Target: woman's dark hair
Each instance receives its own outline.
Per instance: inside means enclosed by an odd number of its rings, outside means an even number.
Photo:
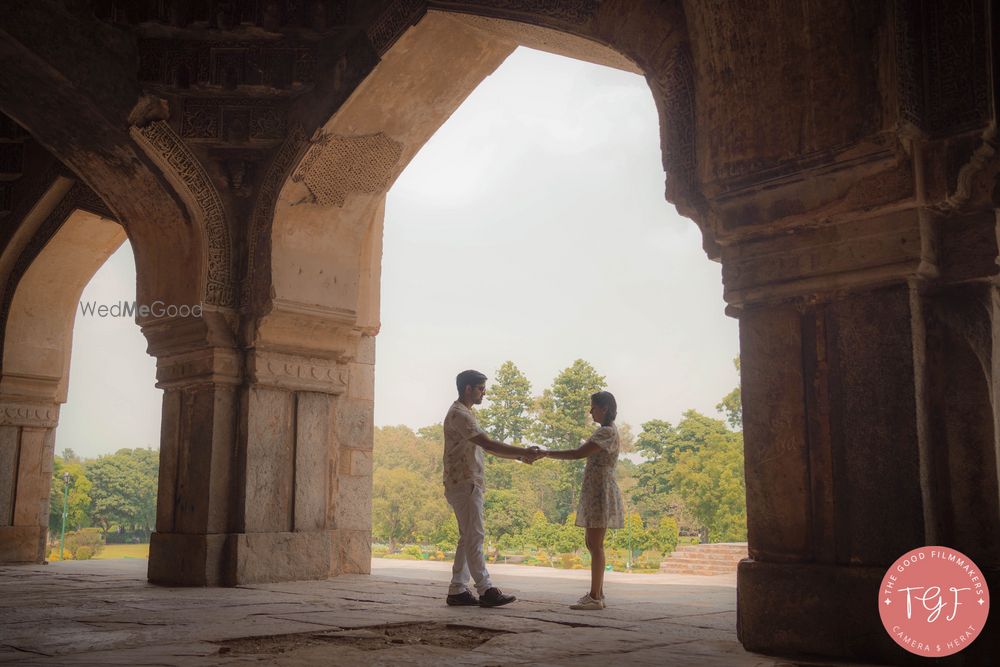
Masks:
[[[604,421],[600,424],[603,426],[609,426],[615,421],[617,414],[617,406],[615,397],[609,391],[600,391],[591,395],[591,402],[605,410],[605,416]]]
[[[456,378],[456,384],[460,400],[464,394],[465,387],[472,385],[475,386],[486,382],[487,376],[476,370],[467,370],[458,374]]]

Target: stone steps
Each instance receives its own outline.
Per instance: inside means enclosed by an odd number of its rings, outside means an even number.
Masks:
[[[683,545],[678,547],[669,558],[661,563],[660,572],[665,573],[710,576],[735,572],[739,561],[747,557],[747,543],[721,543],[717,544]]]

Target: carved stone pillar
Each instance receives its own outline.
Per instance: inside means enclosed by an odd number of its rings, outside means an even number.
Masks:
[[[164,391],[157,525],[151,544],[149,578],[154,583],[189,585],[236,585],[257,582],[325,578],[344,572],[370,571],[371,471],[374,342],[312,312],[291,312],[285,303],[259,323],[252,347],[240,349],[223,333],[228,329],[214,313],[216,323],[173,323],[145,327],[158,360],[158,384]]]
[[[12,399],[0,399],[0,562],[43,562],[47,554],[47,533],[55,432],[59,410],[58,404]]]
[[[161,423],[160,463],[156,529],[151,538],[149,576],[152,582],[191,585],[220,585],[230,580],[232,535],[240,530],[235,494],[239,477],[239,458],[237,450],[237,431],[239,420],[239,391],[242,378],[242,356],[227,336],[206,336],[206,329],[226,330],[212,312],[206,312],[205,319],[174,320],[148,324],[143,327],[148,340],[150,353],[157,357],[157,386],[164,390]]]
[[[968,262],[975,253],[996,258],[996,241],[982,220],[934,217],[924,210],[911,209],[723,246],[724,279],[732,311],[740,320],[748,515],[749,558],[739,565],[738,628],[741,642],[750,650],[772,653],[812,653],[898,662],[904,655],[882,627],[875,601],[884,569],[907,550],[933,543],[960,549],[977,561],[990,585],[999,585],[997,556],[1000,531],[992,379],[998,297],[988,278],[996,273],[996,261]],[[965,653],[974,661],[997,649],[997,640],[983,635]],[[950,256],[967,260],[952,265]]]

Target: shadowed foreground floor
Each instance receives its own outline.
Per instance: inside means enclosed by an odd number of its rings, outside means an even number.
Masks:
[[[63,562],[42,566],[9,566],[0,568],[0,663],[79,665],[520,665],[695,665],[712,666],[834,664],[827,661],[792,661],[746,653],[737,641],[735,575],[703,576],[609,574],[606,586],[609,608],[601,612],[571,611],[565,606],[588,590],[589,573],[507,565],[490,567],[496,585],[520,598],[516,603],[499,609],[448,608],[442,599],[450,573],[449,564],[375,559],[372,576],[350,575],[333,579],[219,589],[156,587],[145,582],[146,560]]]

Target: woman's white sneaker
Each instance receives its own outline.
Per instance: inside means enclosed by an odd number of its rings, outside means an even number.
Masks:
[[[600,610],[606,608],[603,600],[594,599],[588,594],[580,598],[577,603],[570,606],[570,609],[577,610]]]

